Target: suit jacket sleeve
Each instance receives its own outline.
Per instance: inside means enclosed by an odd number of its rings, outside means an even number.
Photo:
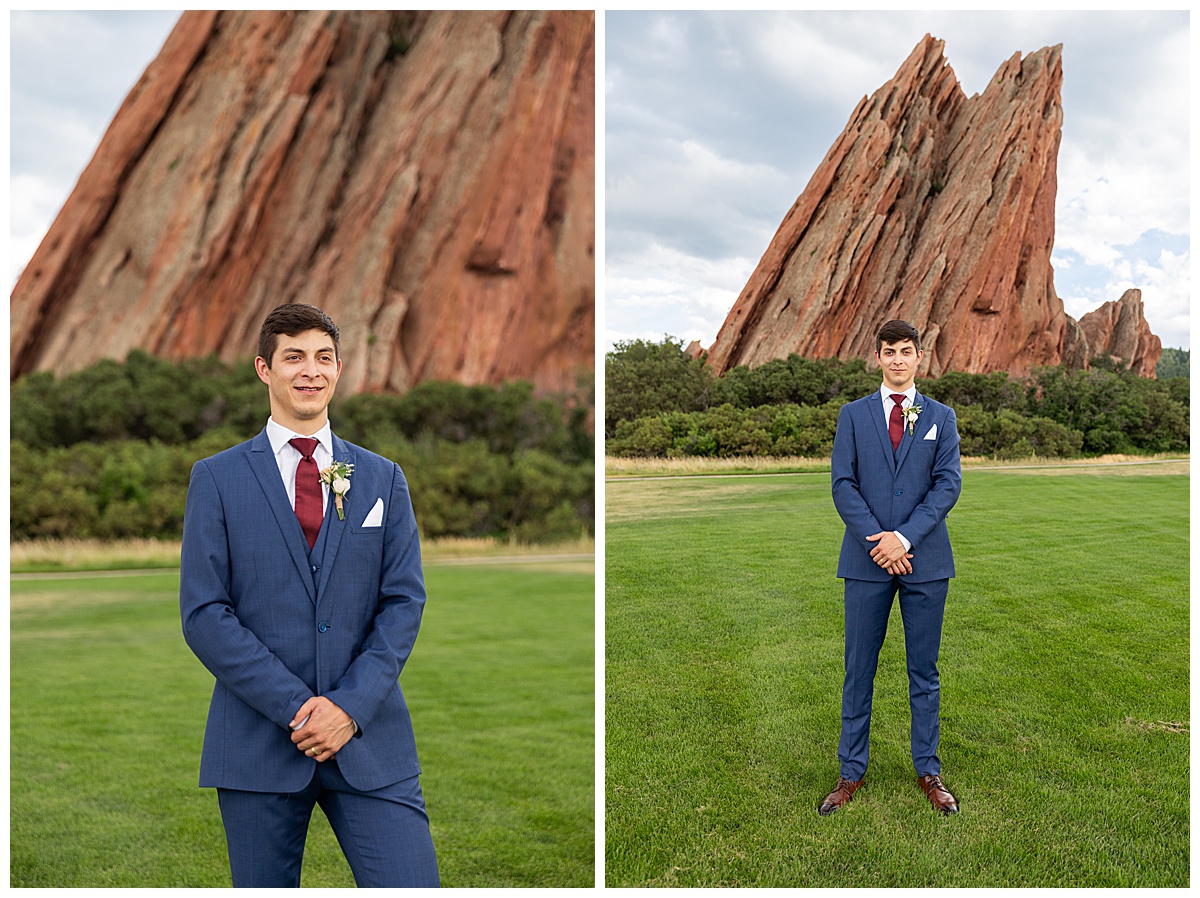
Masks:
[[[901,526],[896,528],[908,538],[915,550],[921,543],[946,517],[956,502],[961,492],[961,477],[959,447],[960,439],[956,425],[956,413],[948,407],[945,419],[939,430],[936,452],[931,473],[931,486],[924,499]]]
[[[862,542],[869,536],[880,532],[884,529],[878,522],[860,491],[859,473],[857,468],[859,455],[856,443],[857,438],[873,439],[873,433],[856,434],[850,404],[842,405],[836,427],[831,462],[832,495],[836,509],[852,535]]]
[[[387,697],[398,688],[397,681],[416,640],[426,596],[422,571],[418,531],[406,482],[401,469],[393,463],[392,482],[385,526],[377,612],[372,627],[359,652],[337,684],[326,696],[354,719],[361,731],[366,728]]]
[[[230,596],[230,555],[223,507],[216,481],[203,460],[193,466],[186,503],[181,560],[180,604],[183,633],[187,644],[216,679],[245,703],[286,730],[295,712],[314,692],[292,672],[253,633],[240,623]]]

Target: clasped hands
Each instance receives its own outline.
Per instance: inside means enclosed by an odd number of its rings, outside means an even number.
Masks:
[[[294,728],[290,739],[300,751],[321,763],[333,757],[356,732],[354,721],[339,707],[324,696],[313,696],[300,707],[288,727]]]
[[[867,541],[877,542],[870,552],[871,558],[882,568],[890,574],[897,575],[909,574],[913,571],[910,561],[912,557],[911,553],[907,553],[902,543],[893,531],[884,531],[866,537]]]

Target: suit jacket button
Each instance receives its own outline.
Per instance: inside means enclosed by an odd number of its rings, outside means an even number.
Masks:
[[[323,621],[318,623],[318,628],[319,632],[324,633],[327,629],[327,623]]]
[[[310,571],[311,573],[315,573],[319,570],[318,566],[312,565],[310,565]]]
[[[894,494],[897,496],[898,496],[902,495],[902,491],[898,490],[896,490]]]

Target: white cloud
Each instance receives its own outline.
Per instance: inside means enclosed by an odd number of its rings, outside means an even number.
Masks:
[[[653,138],[649,139],[631,138],[619,158],[625,163],[618,168],[609,163],[605,194],[606,222],[621,221],[619,230],[608,229],[607,250],[610,270],[619,270],[627,252],[640,250],[649,239],[683,252],[715,258],[737,255],[739,246],[760,245],[764,248],[779,221],[787,206],[773,203],[786,179],[770,166],[760,162],[729,157],[693,139]]]
[[[1061,147],[1058,165],[1057,229],[1056,245],[1079,252],[1088,261],[1097,264],[1110,264],[1119,253],[1113,248],[1134,244],[1145,233],[1154,230],[1169,234],[1184,235],[1188,234],[1190,211],[1186,153],[1179,153],[1172,160],[1173,167],[1149,163],[1141,156],[1130,159],[1115,157],[1104,152],[1104,146],[1072,144]],[[1169,184],[1179,185],[1167,190]]]
[[[178,11],[121,12],[109,11],[15,11],[10,14],[10,213],[9,270],[13,282],[27,263],[90,160],[112,118],[133,85],[158,52],[179,15]]]
[[[903,58],[894,60],[865,52],[865,35],[857,33],[852,41],[841,42],[825,28],[817,28],[818,19],[795,13],[774,13],[750,19],[749,49],[759,54],[768,71],[785,90],[844,112],[847,116],[862,97],[876,89],[892,76]]]
[[[1144,260],[1134,260],[1132,275],[1127,281],[1112,284],[1112,293],[1118,298],[1125,289],[1135,287],[1141,290],[1146,318],[1152,329],[1166,347],[1185,347],[1189,345],[1190,281],[1190,251],[1177,255],[1164,249],[1154,263]]]
[[[1188,347],[1190,343],[1190,251],[1178,254],[1162,249],[1151,258],[1123,257],[1112,266],[1092,269],[1093,278],[1075,284],[1074,288],[1066,286],[1057,289],[1066,312],[1077,319],[1107,302],[1119,300],[1126,290],[1134,288],[1141,290],[1144,314],[1151,329],[1161,340],[1164,347]],[[1060,262],[1056,259],[1056,274]]]
[[[31,258],[65,199],[60,181],[37,174],[15,174],[10,181],[10,237],[8,245],[10,281],[14,284],[25,266]]]
[[[706,349],[711,343],[757,261],[749,258],[730,258],[715,260],[694,256],[651,241],[641,251],[624,256],[618,274],[610,265],[605,282],[606,330],[606,351],[616,340],[633,339],[661,340],[665,335],[682,339],[685,344],[697,339]],[[662,329],[657,322],[670,319],[674,326],[669,330]]]

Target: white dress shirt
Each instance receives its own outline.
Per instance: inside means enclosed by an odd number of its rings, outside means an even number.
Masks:
[[[890,396],[896,391],[890,389],[885,383],[881,387],[881,393],[885,423],[890,425],[890,416],[892,408],[895,404]],[[905,400],[901,405],[902,409],[911,407],[915,401],[916,388],[914,383],[908,390],[904,391]]]
[[[302,455],[289,441],[294,438],[306,436],[291,431],[269,418],[266,429],[290,504],[295,509],[295,477]],[[320,471],[333,463],[331,428],[328,421],[321,429],[309,437],[318,439],[318,445],[314,451],[313,457]],[[322,483],[323,514],[327,510],[329,486]]]
[[[880,389],[885,422],[885,426],[890,426],[890,418],[892,410],[896,403],[890,398],[895,391],[890,389],[885,382]],[[902,409],[911,407],[915,400],[915,383],[904,392],[905,400],[901,404]],[[911,551],[911,542],[898,531],[892,531],[904,546],[906,551]]]

